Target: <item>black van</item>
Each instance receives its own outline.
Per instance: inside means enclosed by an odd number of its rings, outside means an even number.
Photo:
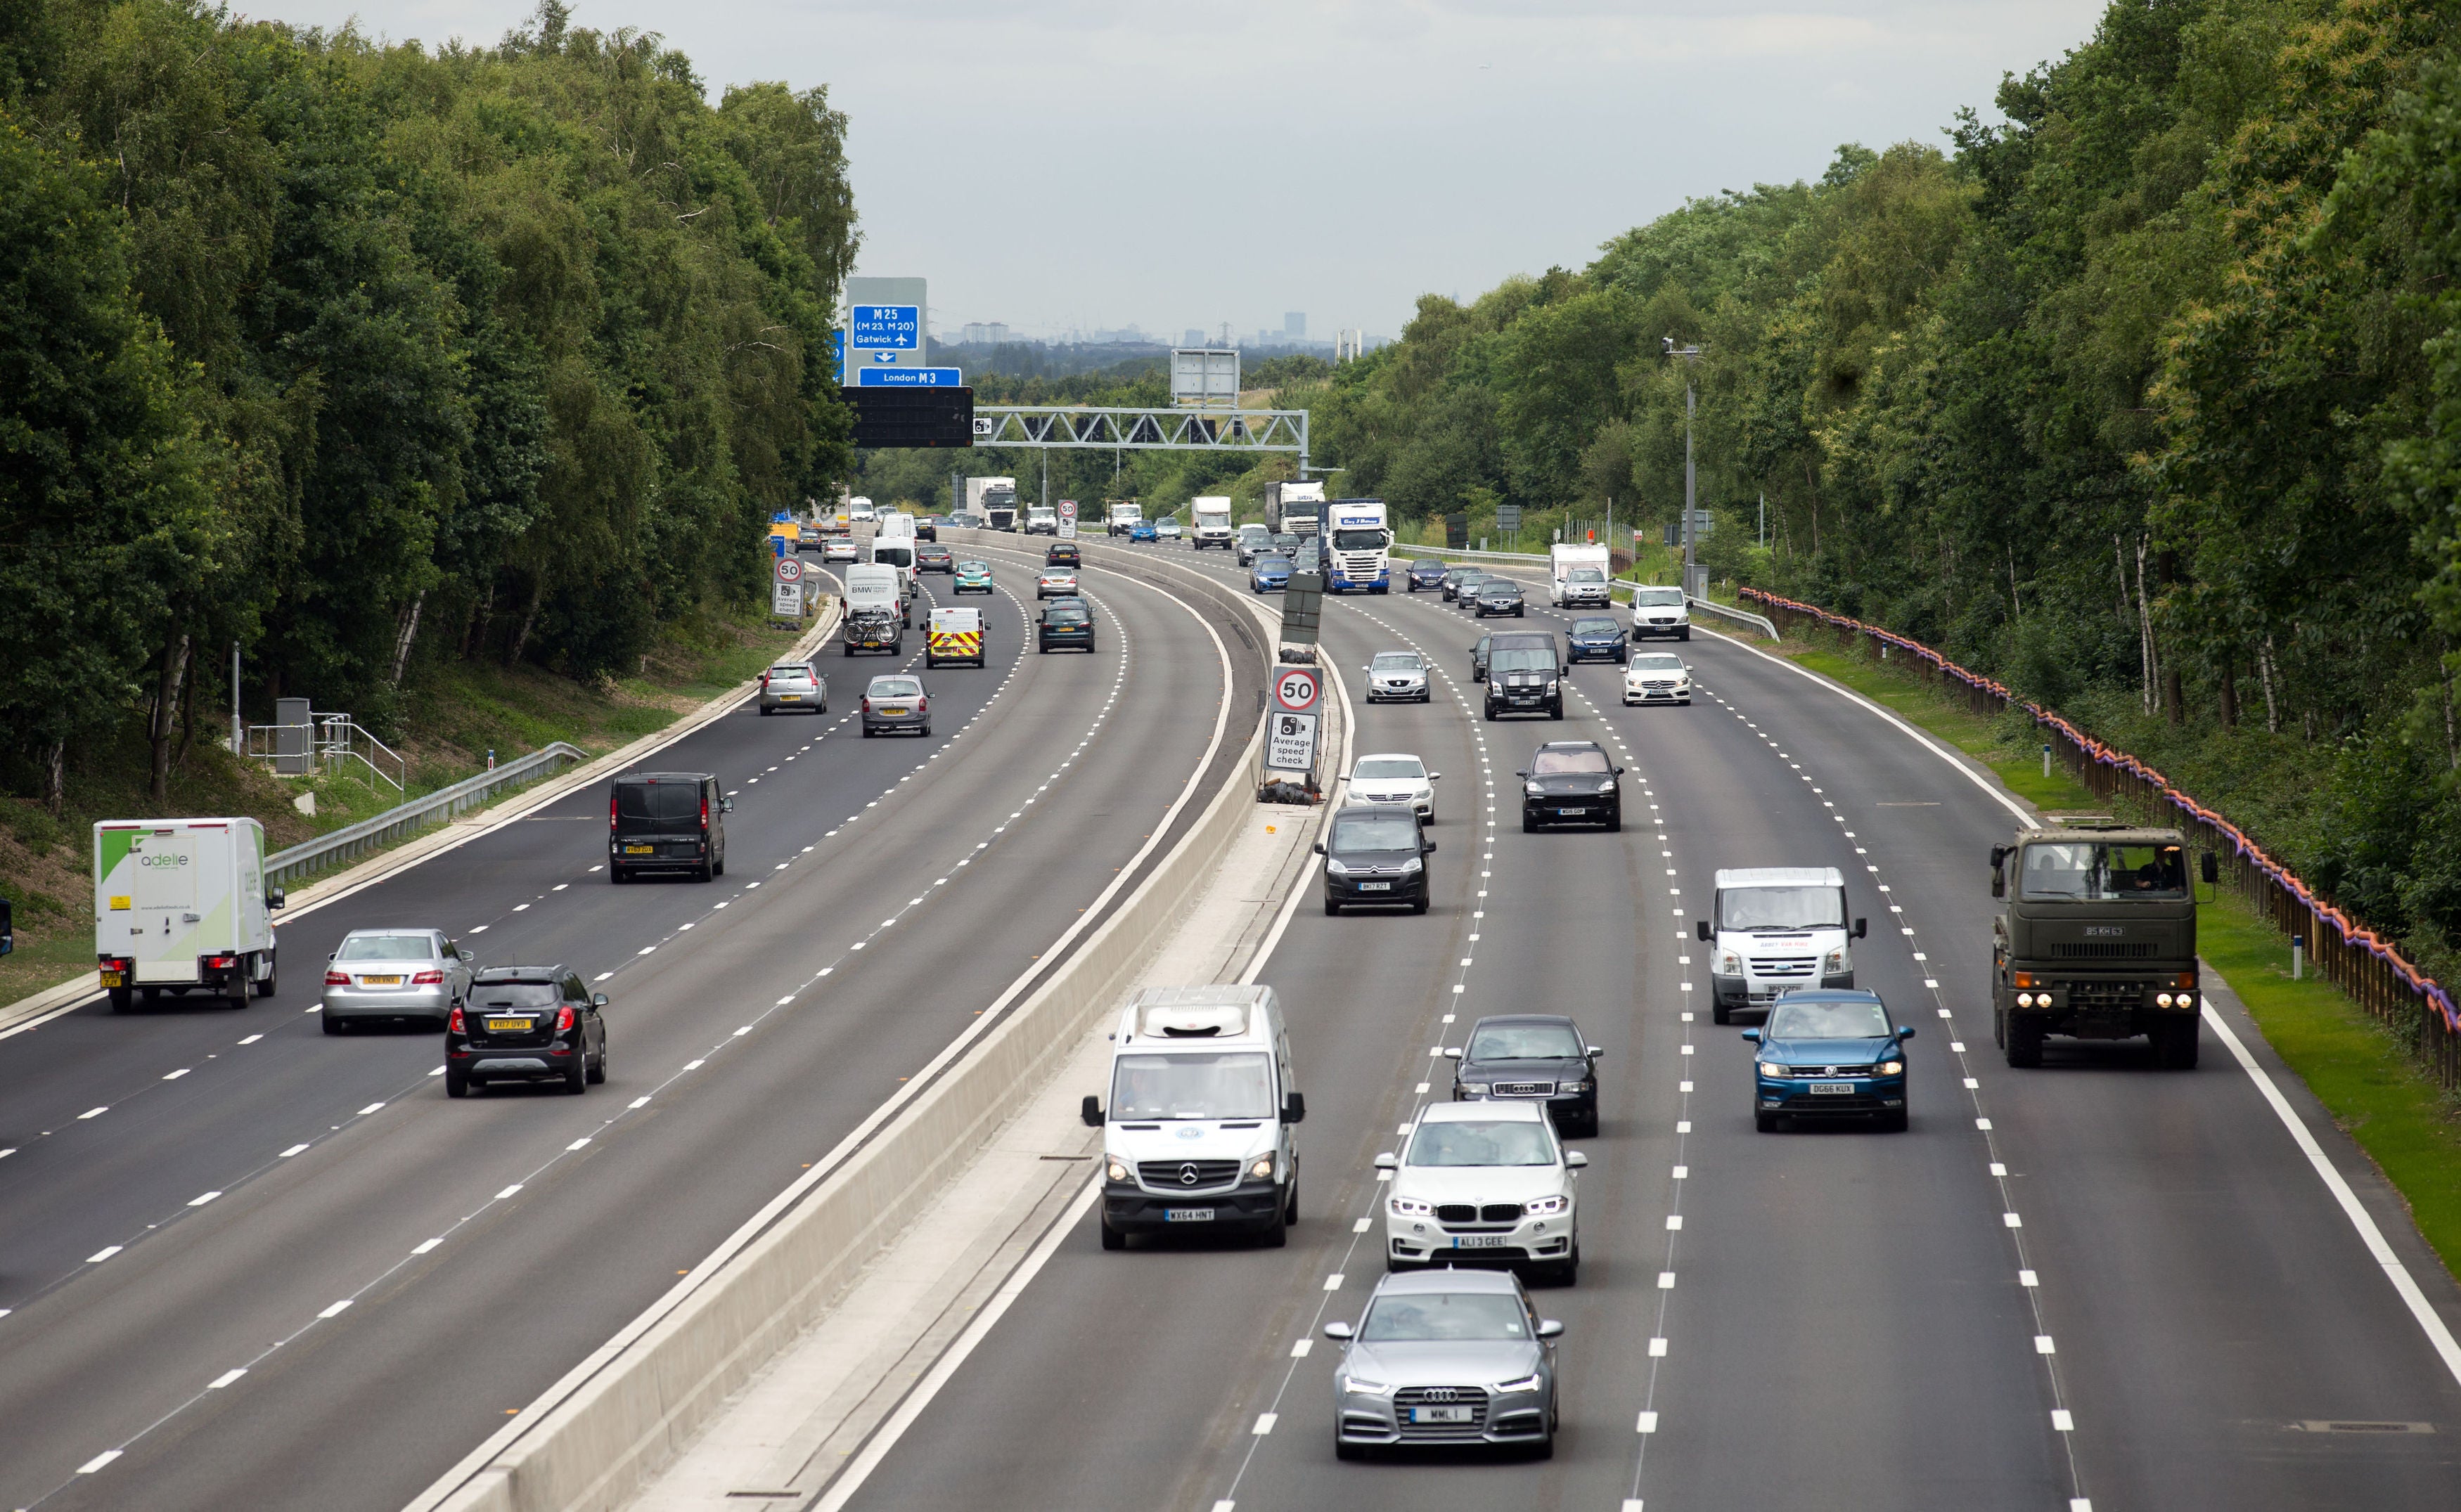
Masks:
[[[715,775],[684,773],[645,773],[620,777],[610,786],[609,868],[611,883],[622,884],[644,872],[683,872],[703,883],[724,873],[725,846],[722,815],[732,810],[732,799],[721,795]]]
[[[1490,722],[1505,713],[1543,713],[1554,720],[1564,718],[1563,664],[1555,635],[1544,632],[1497,633],[1490,637],[1484,715]]]

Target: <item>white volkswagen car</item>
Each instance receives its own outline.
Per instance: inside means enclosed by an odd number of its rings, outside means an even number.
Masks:
[[[1626,705],[1669,702],[1687,705],[1692,701],[1688,666],[1675,653],[1635,651],[1630,654],[1623,679],[1622,702]]]
[[[1433,784],[1442,775],[1428,770],[1419,756],[1402,752],[1359,756],[1347,778],[1346,804],[1357,806],[1404,806],[1413,809],[1424,822],[1433,823]]]
[[[1379,1154],[1374,1164],[1392,1173],[1384,1203],[1387,1269],[1400,1270],[1419,1266],[1495,1263],[1546,1274],[1564,1285],[1574,1282],[1580,1258],[1575,1172],[1588,1163],[1584,1153],[1565,1150],[1543,1108],[1533,1104],[1488,1102],[1433,1103],[1423,1110],[1402,1155]]]

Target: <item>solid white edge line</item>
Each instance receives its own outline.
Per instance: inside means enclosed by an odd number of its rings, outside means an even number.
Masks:
[[[2422,1291],[2407,1267],[2397,1258],[2375,1222],[2269,1075],[2209,1002],[2201,1012],[2283,1124],[2404,1302],[2456,1383],[2461,1383],[2461,1344]],[[1829,678],[1736,639],[1729,644],[1801,675],[1873,713],[1934,753],[2026,824],[2034,820],[2015,799],[1898,716]]]
[[[985,1338],[1060,1246],[1072,1236],[1101,1192],[1100,1178],[1090,1179],[1026,1259],[1016,1269],[923,1378],[916,1384],[811,1508],[811,1512],[840,1512]]]
[[[2378,1264],[2382,1267],[2456,1383],[2461,1383],[2461,1344],[2425,1295],[2407,1267],[2392,1249],[2374,1220],[2270,1076],[2246,1048],[2220,1013],[2208,1001],[2202,1008],[2202,1019],[2213,1028],[2277,1115]]]

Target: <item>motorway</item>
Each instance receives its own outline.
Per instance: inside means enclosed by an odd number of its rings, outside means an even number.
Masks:
[[[593,784],[391,877],[280,921],[281,991],[240,1012],[173,1001],[126,1016],[95,1003],[0,1040],[0,1507],[178,1510],[397,1508],[634,1317],[962,1037],[1081,921],[1089,922],[1152,862],[1225,777],[1262,692],[1252,625],[1207,588],[1088,574],[1104,638],[1094,656],[1025,654],[1031,577],[1004,567],[988,613],[990,667],[931,671],[931,736],[862,740],[852,716],[865,679],[901,661],[824,653],[828,714],[762,718],[748,701],[644,761],[641,770],[716,771],[735,798],[726,877],[610,888],[602,873],[606,791]],[[570,963],[609,994],[610,1080],[578,1098],[526,1087],[444,1097],[438,1035],[423,1032],[322,1033],[315,1013],[323,959],[349,927],[439,926],[487,965]],[[904,663],[921,670],[920,614]]]
[[[2403,1266],[2447,1330],[2461,1319],[2461,1296],[2385,1184],[2218,991],[2196,1072],[2158,1073],[2140,1045],[2054,1047],[2044,1070],[2011,1072],[1990,1044],[1986,853],[2015,823],[2006,801],[1903,727],[1758,652],[1704,632],[1681,647],[1701,691],[1692,708],[1623,709],[1616,666],[1580,667],[1565,721],[1481,722],[1465,650],[1480,629],[1430,593],[1326,601],[1325,648],[1347,670],[1380,650],[1418,646],[1444,667],[1432,705],[1359,707],[1357,751],[1412,750],[1442,773],[1431,912],[1331,918],[1304,904],[1261,970],[1287,1009],[1311,1117],[1301,1132],[1304,1218],[1282,1251],[1190,1240],[1102,1253],[1089,1217],[862,1483],[833,1487],[821,1508],[1496,1508],[2373,1509],[2454,1506],[2461,1391],[2386,1267]],[[1584,1266],[1577,1286],[1537,1291],[1541,1314],[1562,1319],[1563,1435],[1548,1463],[1428,1451],[1343,1464],[1332,1453],[1329,1319],[1354,1319],[1381,1267],[1371,1160],[1449,1079],[1431,1048],[1458,1044],[1481,1012],[1568,1011],[1602,1047],[1603,1124],[1581,1185]],[[1916,1030],[1911,1131],[1753,1132],[1747,1046],[1708,1021],[1706,958],[1689,933],[1723,865],[1835,864],[1872,932],[1857,948],[1857,976]],[[1596,737],[1627,764],[1625,832],[1520,833],[1514,771],[1543,739]],[[1089,564],[1139,561],[1151,582],[1245,581],[1223,556],[1093,543]],[[2283,1121],[2298,1118],[2385,1246],[2371,1248]]]

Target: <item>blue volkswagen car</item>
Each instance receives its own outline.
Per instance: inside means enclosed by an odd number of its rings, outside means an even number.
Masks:
[[[1784,993],[1774,1001],[1762,1029],[1743,1031],[1742,1038],[1756,1044],[1754,1115],[1759,1132],[1774,1132],[1781,1118],[1870,1119],[1888,1131],[1903,1131],[1908,1123],[1905,1041],[1915,1036],[1913,1028],[1894,1024],[1876,992],[1849,990],[1805,990]]]
[[[1568,664],[1598,659],[1622,664],[1627,659],[1627,641],[1623,630],[1613,618],[1600,616],[1584,616],[1573,619],[1566,642]]]
[[[1420,559],[1410,563],[1405,578],[1405,591],[1414,592],[1423,589],[1440,589],[1451,564],[1441,559]]]
[[[1293,570],[1291,560],[1280,555],[1260,553],[1253,560],[1252,570],[1252,590],[1258,593],[1286,590]]]

